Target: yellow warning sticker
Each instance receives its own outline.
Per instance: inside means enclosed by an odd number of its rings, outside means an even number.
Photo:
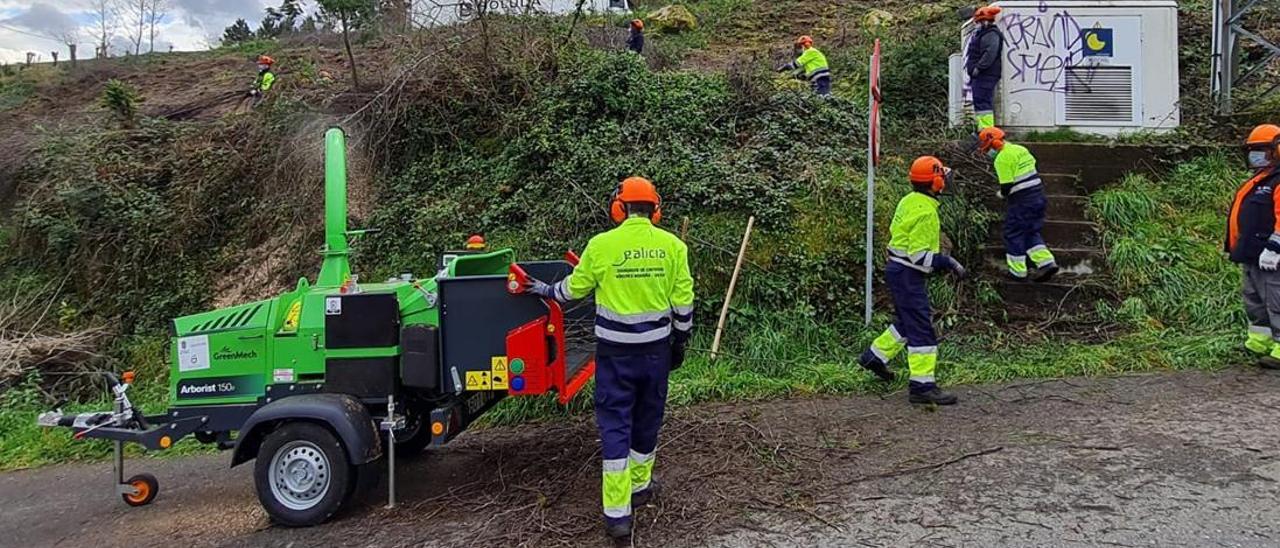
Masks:
[[[487,371],[467,371],[466,376],[465,391],[483,391],[492,389],[491,373]]]
[[[281,331],[287,333],[296,332],[298,328],[299,324],[302,304],[301,301],[295,301],[290,307],[286,315]]]
[[[493,356],[491,359],[491,385],[493,390],[507,390],[509,387],[508,360],[506,356]]]

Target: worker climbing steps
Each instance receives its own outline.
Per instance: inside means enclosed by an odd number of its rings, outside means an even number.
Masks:
[[[982,248],[983,269],[997,279],[995,287],[1006,304],[1006,319],[1010,321],[1043,320],[1050,316],[1072,315],[1093,310],[1098,300],[1107,298],[1106,283],[1106,255],[1099,226],[1088,217],[1089,195],[1113,181],[1086,178],[1088,163],[1096,160],[1086,151],[1063,154],[1052,144],[1028,143],[1027,147],[1037,156],[1047,204],[1042,236],[1052,251],[1061,270],[1050,282],[1041,284],[1009,279],[1001,274],[1006,268],[1006,256],[1002,237],[1004,204],[993,197],[985,201],[988,208],[1001,213],[991,222],[986,244]]]

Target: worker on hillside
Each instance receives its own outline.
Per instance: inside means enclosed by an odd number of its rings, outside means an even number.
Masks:
[[[967,270],[954,258],[940,252],[941,237],[938,196],[951,182],[954,173],[935,157],[923,156],[913,161],[909,176],[913,190],[899,202],[891,224],[885,273],[895,307],[896,321],[874,341],[869,349],[862,354],[859,363],[885,381],[892,382],[896,376],[888,368],[889,361],[906,347],[910,372],[909,402],[915,404],[951,405],[957,402],[957,397],[941,390],[936,383],[935,374],[938,352],[938,343],[932,324],[926,277],[938,270],[949,271],[962,279]]]
[[[607,534],[617,539],[631,536],[632,508],[646,503],[659,493],[659,485],[653,478],[656,446],[666,401],[669,372],[681,367],[692,324],[694,293],[685,244],[674,235],[655,226],[661,217],[661,200],[652,182],[639,177],[624,179],[611,198],[610,214],[617,227],[591,239],[572,273],[554,286],[532,279],[527,291],[560,302],[585,298],[594,292],[596,304],[595,333],[596,337],[595,410],[602,443],[603,465],[602,496]]]
[[[258,74],[250,91],[249,95],[254,99],[253,104],[254,108],[265,99],[265,94],[270,91],[277,77],[272,70],[274,59],[266,55],[262,55],[257,59]]]
[[[981,130],[978,137],[979,153],[987,155],[993,161],[999,184],[999,195],[1006,200],[1006,214],[1003,233],[1009,275],[1018,280],[1030,279],[1036,282],[1046,282],[1059,272],[1055,257],[1046,245],[1041,234],[1045,221],[1047,202],[1042,181],[1037,171],[1035,158],[1026,147],[1007,142],[1005,131],[993,126]],[[1028,258],[1036,265],[1033,272],[1028,271]]]
[[[828,62],[824,54],[815,47],[813,39],[809,36],[800,36],[795,43],[795,47],[799,55],[794,61],[778,68],[778,72],[793,71],[796,78],[809,81],[812,88],[818,95],[826,96],[831,94],[831,74]]]
[[[629,29],[629,35],[626,42],[627,49],[637,54],[643,54],[645,44],[644,27],[644,22],[640,19],[635,19],[630,22]]]
[[[995,125],[994,108],[995,90],[1001,78],[1002,64],[1001,56],[1005,39],[994,22],[1001,9],[995,5],[978,8],[973,17],[977,28],[972,35],[967,48],[965,70],[970,79],[972,93],[974,114],[978,131]]]
[[[1225,249],[1232,262],[1241,264],[1243,271],[1243,301],[1250,325],[1245,347],[1260,357],[1259,366],[1269,369],[1280,369],[1280,271],[1280,204],[1275,195],[1280,182],[1280,125],[1261,125],[1252,130],[1246,141],[1247,166],[1255,173],[1236,192],[1229,215]]]

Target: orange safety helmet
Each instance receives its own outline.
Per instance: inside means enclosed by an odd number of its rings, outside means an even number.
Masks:
[[[644,30],[644,22],[640,19],[633,19],[630,23],[631,27],[637,30]]]
[[[1244,148],[1247,156],[1253,152],[1265,152],[1267,164],[1274,166],[1280,161],[1280,126],[1269,124],[1256,126],[1249,134]],[[1250,163],[1250,168],[1258,168]]]
[[[981,22],[983,21],[994,22],[998,15],[1002,11],[1000,7],[996,6],[985,6],[977,9],[973,17],[975,22]]]
[[[992,149],[1000,150],[1004,146],[1006,134],[1002,129],[993,126],[984,129],[980,131],[978,136],[979,144],[979,152],[984,153]]]
[[[272,57],[265,55],[260,55],[257,61],[257,64],[261,64],[269,66],[274,64],[274,60]]]
[[[464,247],[468,250],[481,250],[486,249],[487,243],[483,235],[479,234],[472,234],[467,240]]]
[[[952,177],[952,170],[945,167],[939,159],[933,156],[921,156],[912,163],[909,174],[909,179],[913,185],[929,185],[929,190],[935,194],[941,193],[949,183]]]
[[[807,35],[798,37],[794,44],[798,47],[805,48],[813,47],[814,41],[812,37]]]
[[[652,182],[642,177],[629,177],[621,182],[610,198],[610,217],[616,223],[621,223],[627,219],[626,203],[649,203],[654,205],[654,211],[650,218],[653,223],[658,223],[661,218],[661,198]]]

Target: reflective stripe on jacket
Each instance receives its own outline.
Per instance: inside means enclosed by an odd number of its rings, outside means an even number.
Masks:
[[[793,62],[786,67],[792,70],[802,70],[805,78],[812,81],[821,77],[830,77],[829,65],[825,56],[816,48],[811,47],[806,50]]]
[[[687,246],[674,235],[653,225],[647,217],[631,217],[614,229],[596,236],[590,240],[572,274],[555,286],[555,298],[561,301],[581,299],[594,292],[596,304],[595,333],[600,342],[614,345],[634,347],[666,341],[674,334],[678,343],[686,340],[692,327],[694,294],[693,283],[689,268]]]
[[[888,246],[889,261],[901,264],[925,273],[932,273],[936,268],[951,269],[955,264],[949,257],[940,253],[940,221],[938,213],[939,202],[936,198],[922,192],[916,191],[908,194],[898,204],[891,225],[891,237]]]
[[[1015,193],[1041,187],[1042,182],[1036,168],[1036,159],[1025,146],[1010,143],[1006,143],[998,153],[994,161],[994,165],[1000,185],[1000,191],[1003,196],[1008,197]]]

